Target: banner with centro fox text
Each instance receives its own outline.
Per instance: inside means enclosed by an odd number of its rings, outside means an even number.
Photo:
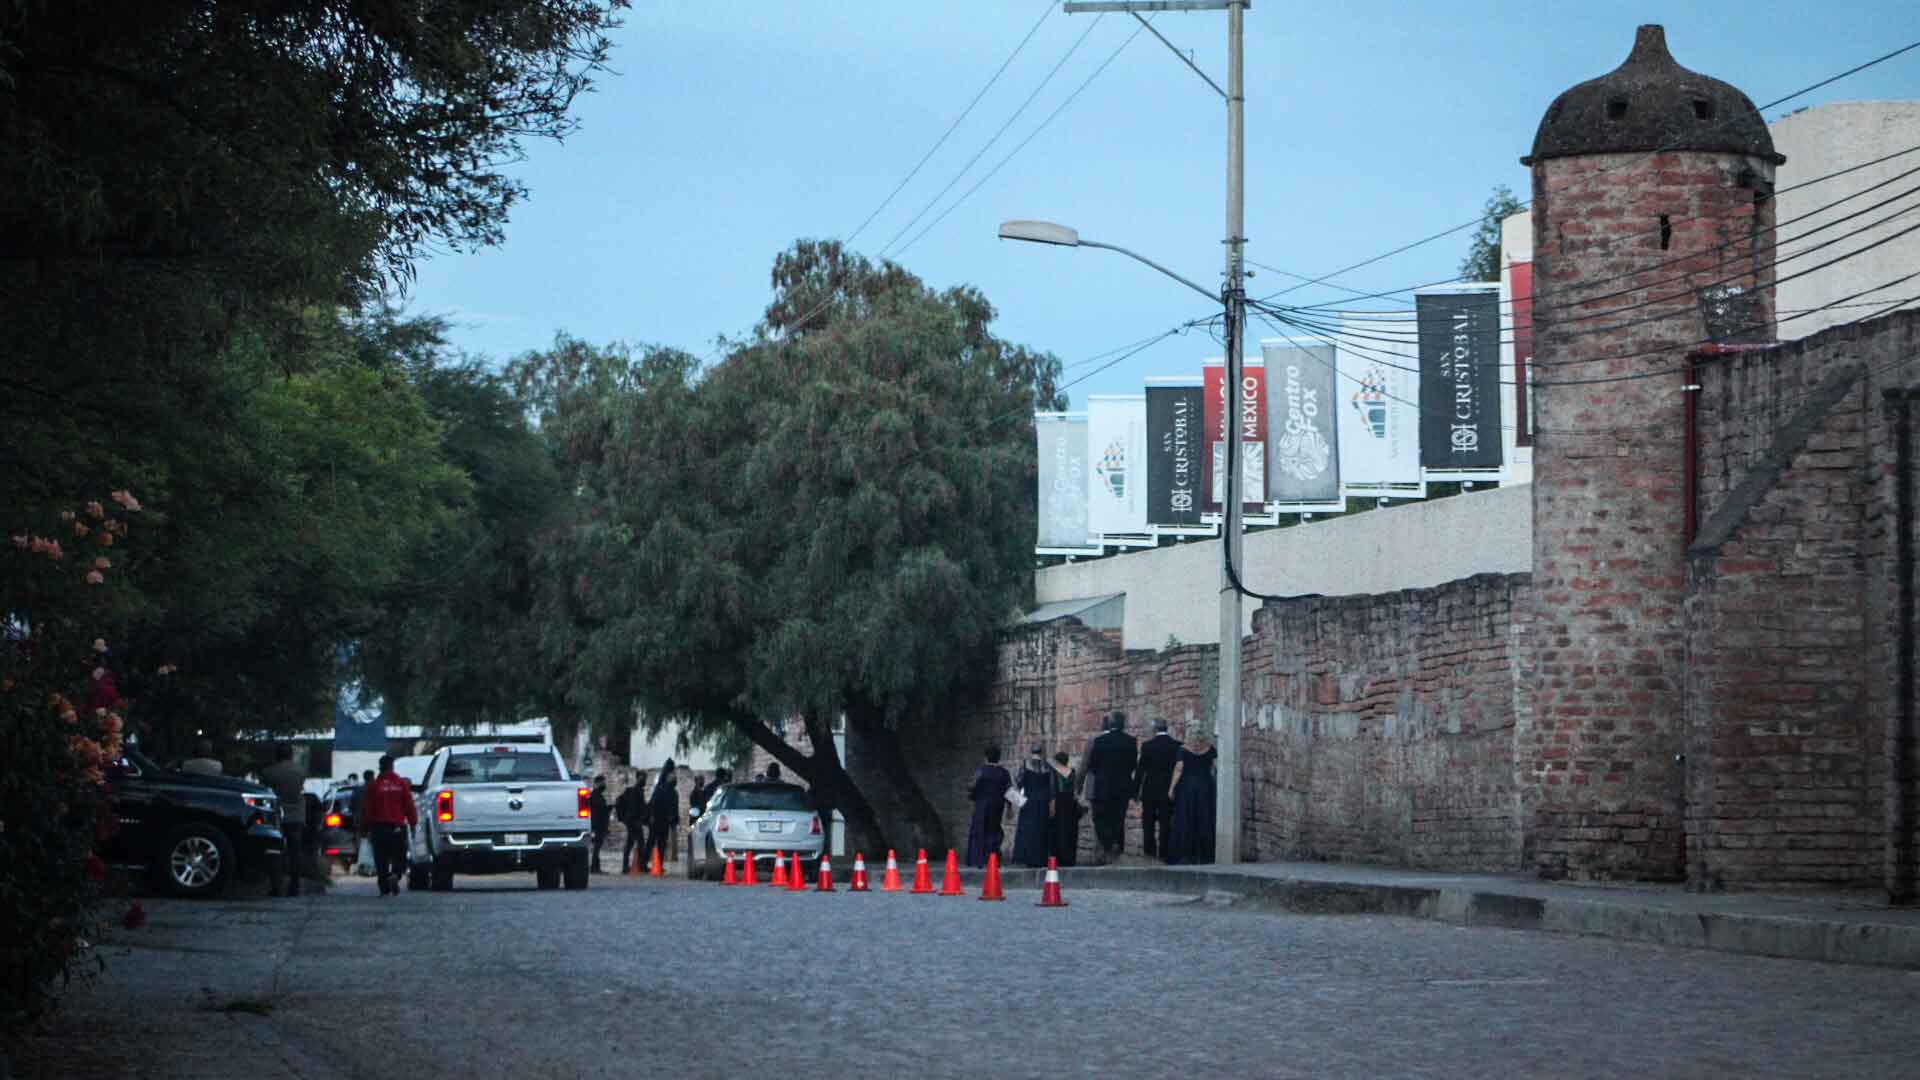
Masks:
[[[1343,494],[1368,495],[1422,490],[1420,457],[1418,355],[1411,327],[1406,321],[1342,315],[1335,337],[1335,406],[1340,415],[1337,444],[1341,467],[1340,486]]]
[[[1268,499],[1284,509],[1344,509],[1340,488],[1341,475],[1337,427],[1341,416],[1336,404],[1335,348],[1328,341],[1282,339],[1261,341],[1268,384]]]
[[[1237,437],[1241,442],[1242,477],[1238,486],[1244,510],[1257,512],[1264,507],[1266,488],[1266,449],[1267,439],[1266,372],[1262,360],[1249,359],[1242,362],[1241,387],[1230,405],[1226,389],[1225,358],[1203,360],[1202,368],[1208,453],[1204,460],[1205,472],[1206,510],[1219,513],[1225,496],[1224,469],[1227,437]]]
[[[1037,548],[1049,552],[1100,551],[1088,524],[1087,424],[1084,414],[1040,413],[1034,415],[1038,447],[1038,481]]]
[[[1502,401],[1500,391],[1500,308],[1497,282],[1424,288],[1415,293],[1419,348],[1421,457],[1426,477],[1436,477],[1498,469],[1502,463]]]
[[[1092,395],[1087,398],[1089,477],[1088,489],[1090,530],[1094,535],[1143,535],[1150,531],[1147,508],[1147,423],[1146,398],[1141,395]]]
[[[1201,522],[1202,447],[1204,443],[1202,387],[1191,380],[1150,380],[1145,391],[1147,419],[1147,519],[1154,526],[1200,530]]]

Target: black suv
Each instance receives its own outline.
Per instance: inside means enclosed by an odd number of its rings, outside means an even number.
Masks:
[[[166,890],[183,897],[215,896],[237,876],[247,876],[283,856],[285,844],[277,798],[267,786],[233,778],[200,775],[162,768],[130,746],[109,774],[113,805],[120,827],[108,845],[107,861],[117,866],[147,870]]]

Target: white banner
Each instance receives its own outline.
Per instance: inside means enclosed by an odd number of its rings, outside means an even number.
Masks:
[[[1088,453],[1091,467],[1088,489],[1090,531],[1095,534],[1137,535],[1149,533],[1145,476],[1147,456],[1146,401],[1143,395],[1122,396],[1091,396],[1087,397]]]
[[[1099,550],[1092,537],[1088,519],[1087,424],[1084,414],[1035,414],[1038,458],[1038,484],[1037,547],[1044,550]]]
[[[1337,426],[1342,493],[1372,494],[1393,487],[1419,487],[1422,481],[1420,456],[1418,350],[1411,323],[1342,316],[1336,344],[1336,403],[1341,412]]]

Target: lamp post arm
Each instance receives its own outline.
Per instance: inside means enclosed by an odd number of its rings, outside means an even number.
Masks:
[[[1078,241],[1078,246],[1106,249],[1125,255],[1164,274],[1217,303],[1224,302],[1221,294],[1207,289],[1189,279],[1142,255],[1117,245],[1089,240],[1083,238]]]

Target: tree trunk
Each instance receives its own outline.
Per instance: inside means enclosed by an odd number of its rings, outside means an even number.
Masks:
[[[807,718],[808,734],[816,752],[810,756],[803,754],[754,715],[731,711],[727,717],[740,731],[810,786],[820,804],[824,827],[830,823],[833,810],[838,809],[846,818],[853,849],[863,853],[870,850],[877,854],[888,847],[887,836],[870,802],[844,769],[834,748],[830,727],[816,717]]]
[[[909,768],[896,731],[886,724],[884,714],[876,707],[861,705],[848,708],[849,732],[857,739],[862,763],[871,763],[874,772],[887,788],[887,795],[881,807],[883,817],[893,833],[911,835],[915,847],[938,853],[951,845],[940,817]]]

